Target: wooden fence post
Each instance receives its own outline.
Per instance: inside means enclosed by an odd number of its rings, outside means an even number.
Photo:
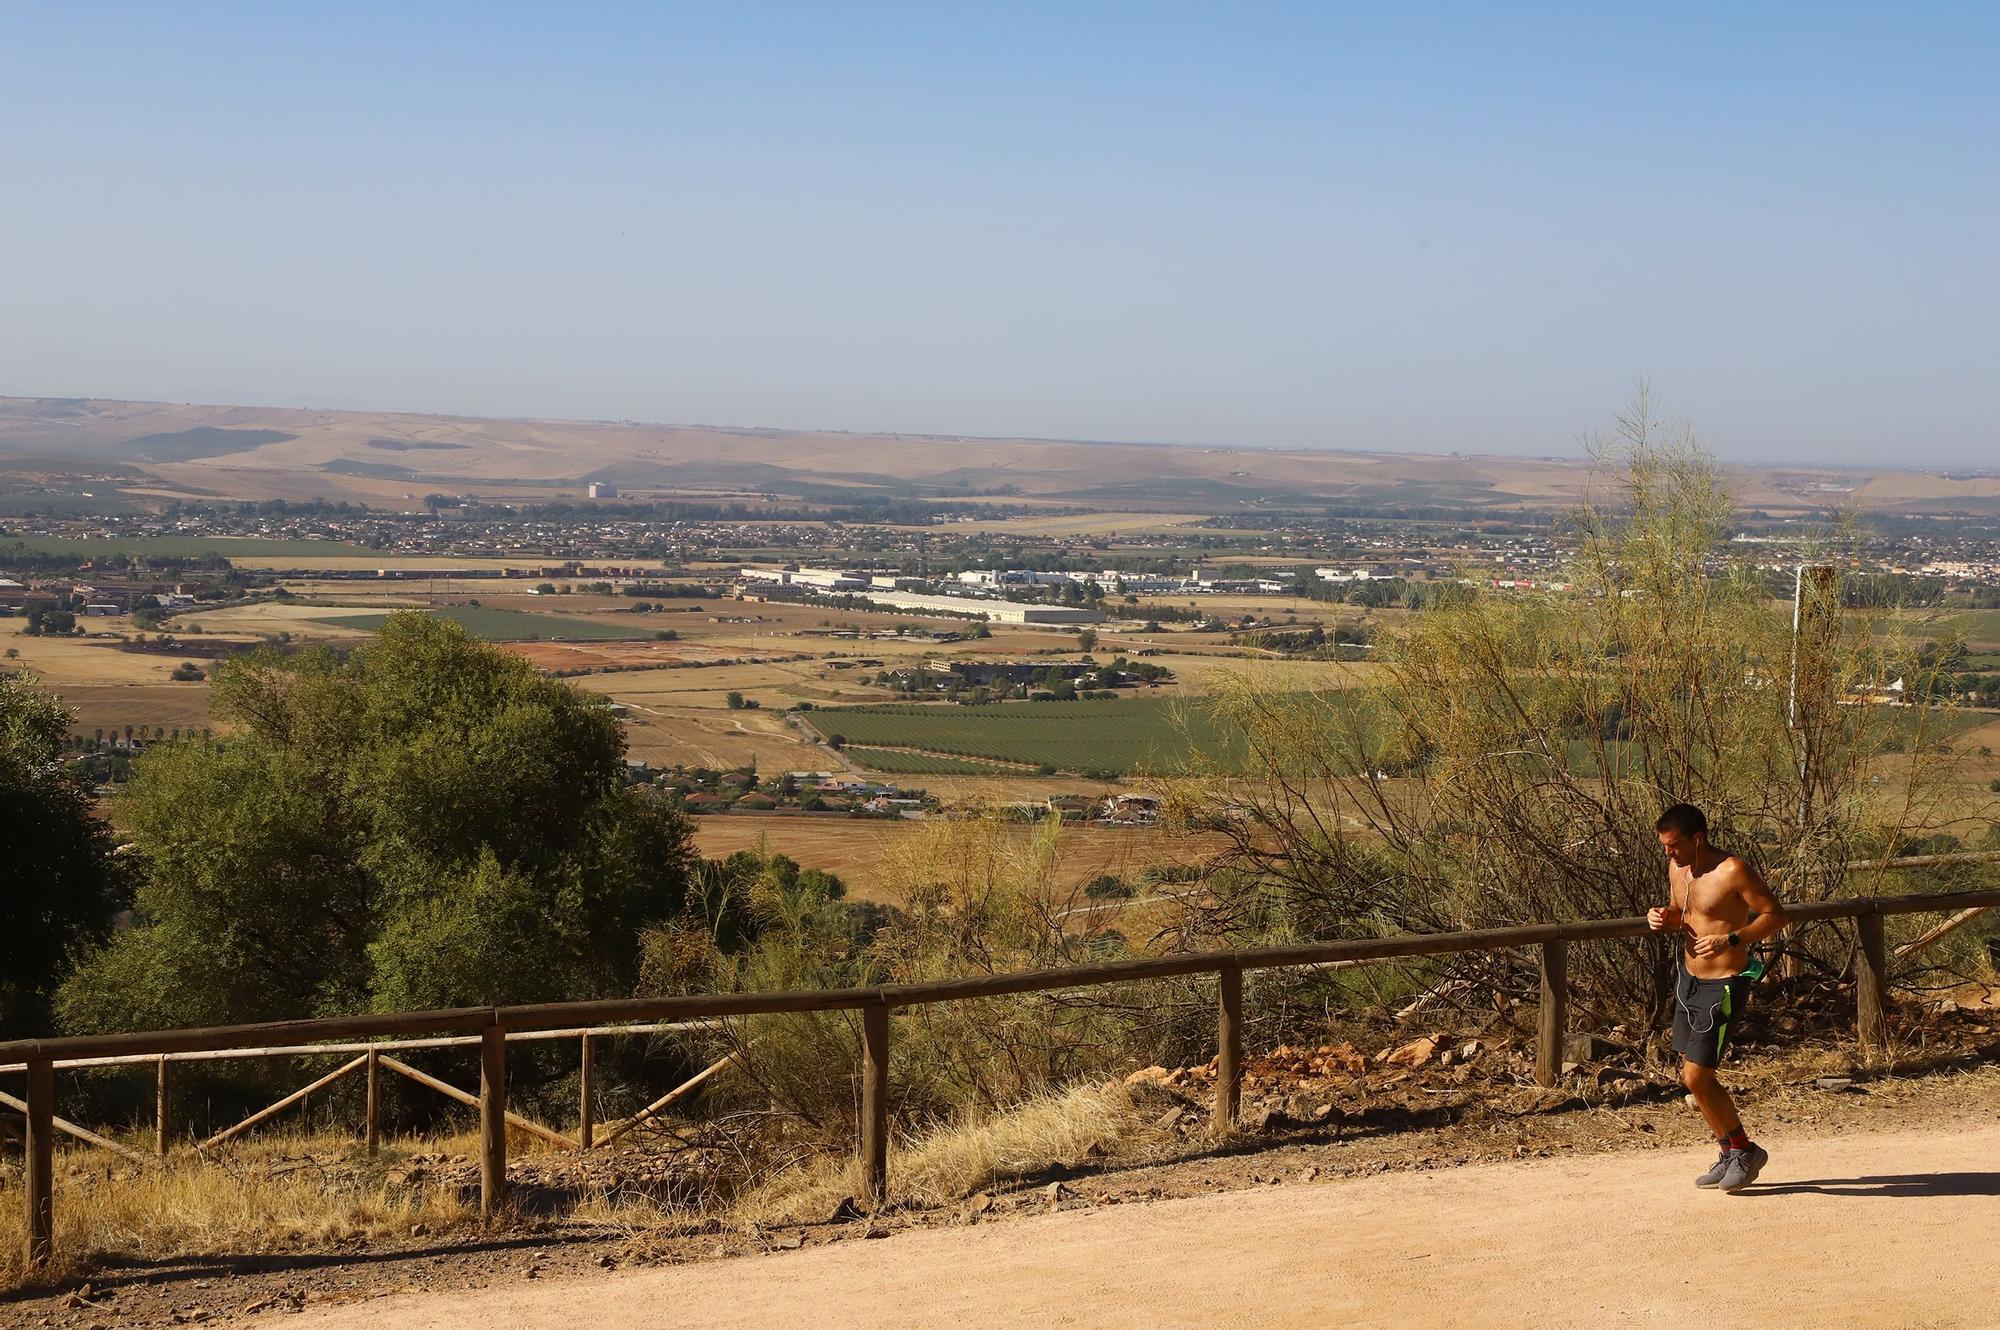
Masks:
[[[887,1164],[890,1010],[886,1004],[875,1003],[862,1007],[863,1024],[862,1091],[859,1152],[865,1198],[871,1207],[880,1207],[887,1198]]]
[[[1540,999],[1536,1070],[1537,1085],[1547,1087],[1555,1085],[1561,1076],[1567,1023],[1567,1006],[1566,941],[1559,939],[1541,944]]]
[[[170,1113],[169,1109],[170,1077],[169,1064],[166,1055],[161,1054],[156,1065],[156,1125],[155,1138],[156,1154],[163,1158],[167,1155],[169,1146]]]
[[[53,1255],[53,1223],[54,1067],[49,1059],[31,1059],[27,1061],[26,1132],[24,1165],[27,1215],[25,1260],[30,1271],[45,1269]]]
[[[491,1218],[499,1212],[506,1200],[506,1110],[507,1086],[505,1029],[496,1024],[485,1027],[481,1033],[481,1066],[479,1102],[481,1138],[481,1217]]]
[[[591,1035],[586,1033],[581,1036],[580,1069],[580,1108],[578,1134],[579,1149],[586,1150],[592,1149],[594,1130],[594,1048]]]
[[[368,1157],[375,1157],[379,1150],[380,1100],[380,1081],[379,1050],[370,1047],[366,1055],[366,1089],[364,1119],[364,1147]]]
[[[1888,1038],[1885,1017],[1887,990],[1887,962],[1882,914],[1871,912],[1859,915],[1860,957],[1856,988],[1858,1032],[1864,1058],[1872,1060],[1888,1053]]]
[[[1218,972],[1218,1045],[1213,1128],[1217,1134],[1225,1134],[1234,1129],[1239,1117],[1242,1052],[1242,972],[1239,966],[1225,966]]]

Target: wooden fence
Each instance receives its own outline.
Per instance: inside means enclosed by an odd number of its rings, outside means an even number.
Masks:
[[[99,1069],[126,1066],[152,1066],[156,1075],[155,1154],[166,1156],[171,1138],[170,1089],[173,1065],[199,1062],[354,1054],[350,1061],[240,1121],[195,1143],[198,1152],[232,1139],[351,1074],[365,1071],[366,1086],[363,1133],[367,1154],[376,1154],[379,1143],[381,1073],[386,1070],[462,1104],[477,1106],[478,1097],[413,1067],[393,1055],[414,1051],[480,1045],[477,1035],[388,1041],[297,1045],[151,1054],[130,1054],[62,1059],[55,1064],[61,1069]],[[562,1147],[587,1150],[607,1144],[687,1095],[735,1056],[720,1061],[629,1118],[605,1126],[604,1135],[597,1135],[595,1088],[595,1044],[603,1038],[716,1029],[711,1020],[509,1032],[507,1042],[580,1040],[580,1093],[578,1134],[575,1140],[510,1111],[508,1124]],[[145,1162],[139,1153],[56,1116],[53,1128],[137,1162]],[[25,1112],[24,1101],[0,1092],[0,1103]],[[25,1072],[27,1063],[0,1064],[0,1074]]]
[[[1541,989],[1536,1061],[1538,1082],[1550,1086],[1558,1079],[1567,1020],[1567,957],[1570,944],[1647,936],[1644,917],[1624,917],[1159,957],[878,988],[628,999],[413,1012],[0,1043],[0,1063],[17,1063],[26,1074],[26,1156],[27,1256],[31,1269],[45,1264],[52,1255],[54,1068],[261,1051],[329,1053],[324,1041],[460,1034],[449,1042],[480,1048],[480,1086],[477,1097],[446,1086],[480,1110],[482,1213],[491,1215],[506,1201],[507,1125],[517,1125],[507,1110],[506,1045],[510,1039],[545,1035],[590,1038],[613,1023],[714,1021],[753,1015],[848,1010],[862,1013],[861,1097],[858,1150],[866,1199],[877,1206],[886,1197],[891,1013],[901,1007],[1203,974],[1217,975],[1219,999],[1215,1125],[1226,1132],[1236,1122],[1241,1078],[1243,973],[1250,970],[1363,962],[1536,947],[1540,953]],[[1883,920],[1888,914],[1957,911],[1926,939],[2000,902],[2000,891],[1860,898],[1795,905],[1786,909],[1792,923],[1843,918],[1858,920],[1857,1021],[1859,1038],[1870,1056],[1886,1051],[1887,956]],[[336,1075],[382,1059],[361,1044],[362,1056]]]

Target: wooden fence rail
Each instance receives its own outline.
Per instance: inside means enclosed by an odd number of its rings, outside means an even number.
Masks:
[[[481,1202],[484,1214],[499,1211],[506,1197],[506,1042],[526,1034],[558,1032],[588,1040],[597,1025],[637,1021],[713,1021],[748,1015],[850,1010],[863,1016],[858,1150],[867,1196],[877,1204],[886,1196],[891,1011],[908,1006],[1201,974],[1218,976],[1217,1130],[1233,1129],[1239,1103],[1242,1043],[1242,977],[1245,971],[1540,947],[1543,1004],[1538,1027],[1537,1076],[1546,1085],[1559,1075],[1566,1018],[1568,944],[1647,936],[1644,917],[1625,917],[1154,957],[1103,964],[863,989],[705,995],[441,1010],[0,1043],[0,1059],[25,1069],[27,1254],[31,1268],[47,1263],[52,1241],[53,1072],[56,1065],[106,1065],[111,1059],[157,1060],[250,1048],[327,1052],[317,1041],[455,1033],[480,1046]],[[1856,988],[1858,1030],[1870,1055],[1885,1049],[1888,980],[1882,921],[1889,914],[1975,910],[2000,905],[2000,891],[1855,898],[1788,906],[1792,923],[1850,917],[1859,920],[1860,960]],[[1911,860],[1896,860],[1893,868],[1920,866]]]
[[[96,1069],[141,1065],[153,1065],[156,1078],[155,1155],[165,1158],[171,1142],[170,1091],[172,1064],[180,1063],[359,1053],[352,1061],[195,1145],[200,1152],[224,1143],[358,1069],[365,1069],[367,1084],[363,1136],[366,1152],[373,1157],[379,1150],[380,1068],[384,1066],[459,1102],[476,1105],[478,1097],[441,1082],[388,1055],[392,1053],[481,1045],[482,1035],[399,1040],[270,1046],[160,1053],[65,1058],[54,1061],[55,1069]],[[593,1038],[715,1029],[717,1022],[697,1020],[506,1032],[507,1043],[579,1038],[583,1049],[583,1100],[579,1148],[590,1149]],[[54,1129],[132,1160],[144,1162],[138,1153],[57,1116],[51,1118]],[[518,1115],[509,1115],[509,1124],[568,1147],[569,1139]],[[25,1112],[25,1102],[0,1093],[0,1103]],[[0,1064],[0,1074],[25,1072],[27,1063]],[[675,1097],[692,1088],[683,1085]]]

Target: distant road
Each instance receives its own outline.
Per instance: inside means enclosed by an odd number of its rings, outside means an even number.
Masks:
[[[652,1327],[844,1330],[1112,1327],[1518,1326],[1523,1327],[1963,1327],[2000,1325],[2000,1269],[1993,1252],[2000,1201],[2000,1127],[1991,1120],[1962,1130],[1843,1136],[1774,1145],[1764,1184],[1736,1198],[1694,1190],[1690,1178],[1708,1162],[1699,1149],[1662,1149],[1261,1188],[1192,1199],[1107,1207],[829,1244],[796,1252],[445,1295],[410,1294],[283,1318],[288,1330],[638,1330]]]

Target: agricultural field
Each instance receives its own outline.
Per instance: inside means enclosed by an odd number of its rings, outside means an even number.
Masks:
[[[101,730],[109,734],[121,733],[127,728],[148,733],[156,730],[199,730],[212,725],[209,688],[202,682],[164,682],[156,684],[65,684],[50,688],[74,714],[70,731],[87,736]]]
[[[495,642],[541,639],[602,640],[632,640],[653,638],[656,630],[652,628],[481,606],[454,606],[419,611],[436,618],[458,624],[476,637]],[[336,628],[370,632],[379,629],[388,618],[387,612],[321,617],[318,622]]]
[[[1242,759],[1244,736],[1197,705],[1166,697],[1136,697],[1107,702],[1025,703],[979,707],[920,705],[828,709],[808,713],[808,722],[823,736],[839,734],[852,744],[924,749],[947,756],[991,757],[1017,763],[1046,764],[1067,771],[1169,772],[1186,768],[1195,752],[1226,767]]]
[[[1017,768],[1003,766],[997,763],[898,749],[886,749],[850,745],[842,750],[843,756],[856,765],[872,771],[900,774],[939,775],[990,775],[1014,772]]]
[[[898,903],[906,888],[902,861],[907,850],[933,832],[935,824],[898,820],[720,814],[694,817],[695,843],[702,854],[716,858],[746,848],[782,853],[840,876],[854,898]],[[1071,888],[1106,873],[1132,881],[1151,866],[1193,864],[1228,847],[1229,840],[1218,832],[1182,833],[1155,827],[1109,827],[1084,825],[1064,827],[1057,835],[1050,885]],[[1025,853],[1048,828],[1023,825],[1004,828],[1006,840]],[[1084,787],[1063,785],[1060,791],[1084,792]]]
[[[1952,614],[1933,626],[1954,635],[1971,645],[2000,647],[2000,610],[1973,610]]]

